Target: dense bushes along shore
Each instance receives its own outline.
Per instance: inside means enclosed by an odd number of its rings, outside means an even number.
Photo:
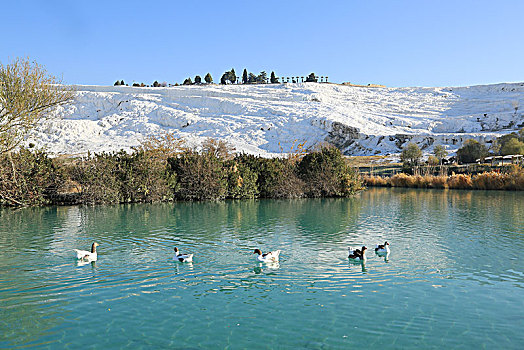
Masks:
[[[493,190],[524,190],[524,169],[518,166],[513,166],[509,172],[503,173],[493,171],[480,173],[475,175],[463,174],[457,174],[449,176],[435,176],[429,175],[423,176],[419,175],[397,174],[391,177],[369,176],[364,176],[363,181],[366,186],[403,187],[417,188],[464,189]]]
[[[224,143],[209,140],[200,151],[179,148],[176,140],[170,139],[171,145],[166,146],[166,139],[144,144],[130,153],[123,152],[90,154],[82,158],[51,158],[45,151],[23,149],[13,154],[0,157],[0,205],[28,205],[151,202],[177,200],[210,200],[256,198],[342,197],[350,196],[362,189],[362,183],[358,173],[348,166],[339,150],[329,146],[323,146],[312,152],[293,155],[289,157],[269,159],[245,154],[231,154]]]

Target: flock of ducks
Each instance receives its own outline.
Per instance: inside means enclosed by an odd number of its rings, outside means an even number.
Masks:
[[[366,253],[367,247],[363,245],[361,249],[353,249],[352,247],[348,247],[348,253],[349,253],[348,257],[351,261],[364,262],[366,261]],[[389,255],[390,251],[389,244],[387,241],[382,245],[378,244],[375,249],[375,253],[380,256],[382,256]]]
[[[256,260],[263,263],[278,263],[281,250],[277,250],[264,253],[259,249],[255,249],[253,253],[257,255]],[[96,247],[100,245],[94,241],[91,247],[91,251],[89,251],[74,249],[77,259],[86,262],[97,261],[97,254]],[[348,247],[348,260],[356,262],[366,262],[366,253],[367,247],[363,246],[360,248],[353,249],[352,247]],[[174,258],[180,262],[192,262],[193,258],[193,254],[182,254],[177,247],[174,247],[175,256]],[[380,256],[389,255],[390,251],[389,244],[387,241],[382,245],[377,245],[375,249],[375,253]]]

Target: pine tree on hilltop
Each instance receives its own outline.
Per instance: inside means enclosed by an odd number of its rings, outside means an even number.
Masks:
[[[235,84],[237,79],[236,74],[234,68],[232,68],[228,77],[228,80],[233,84]]]
[[[248,82],[248,74],[247,69],[244,69],[243,72],[242,79],[242,83],[245,84]]]
[[[121,86],[125,85],[124,80],[121,80],[120,85],[123,85]]]
[[[153,86],[154,87],[158,87],[161,85],[157,82],[159,81],[154,81]]]
[[[273,84],[278,83],[278,81],[275,75],[274,71],[272,71],[271,74],[270,78],[270,82]]]
[[[196,77],[195,75],[194,83],[197,84],[201,84],[202,82],[201,78],[198,74]]]
[[[192,78],[188,78],[184,80],[183,85],[192,85],[193,83],[191,79]]]
[[[228,76],[228,72],[227,72],[223,74],[220,81],[221,81],[220,83],[225,85],[226,83],[227,85]]]
[[[316,78],[314,73],[312,73],[306,78],[306,82],[316,82],[318,81],[317,78]]]
[[[256,83],[257,79],[257,78],[253,73],[249,73],[248,78],[248,83]]]
[[[262,71],[257,77],[257,82],[263,84],[267,83],[267,73],[264,71]]]
[[[211,74],[209,73],[207,73],[204,79],[208,84],[212,83],[213,80]]]
[[[114,84],[114,86],[118,86],[122,84],[119,83],[121,82],[117,80]]]

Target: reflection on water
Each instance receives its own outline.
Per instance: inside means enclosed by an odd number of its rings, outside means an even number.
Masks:
[[[519,253],[524,250],[524,194],[519,192],[448,191],[377,188],[350,199],[268,200],[109,206],[0,209],[0,333],[0,347],[34,346],[51,348],[81,346],[89,343],[112,348],[134,346],[147,348],[190,347],[202,348],[247,347],[265,343],[270,348],[347,348],[351,346],[410,348],[462,347],[464,335],[468,337],[468,346],[515,348],[524,339],[518,325],[524,321],[524,266]],[[366,263],[352,263],[347,258],[347,246],[373,246],[390,241],[390,255],[376,254],[370,249]],[[94,240],[100,243],[98,262],[75,261],[72,247],[89,247]],[[253,264],[253,248],[267,250],[282,249],[280,263]],[[173,246],[195,254],[193,263],[180,263],[173,258]],[[351,323],[358,316],[359,325]]]

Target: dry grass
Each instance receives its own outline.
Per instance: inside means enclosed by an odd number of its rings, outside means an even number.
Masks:
[[[507,173],[501,173],[493,171],[481,173],[477,175],[455,174],[448,176],[437,176],[429,175],[423,176],[419,175],[397,174],[390,178],[377,176],[363,176],[363,180],[366,186],[393,187],[424,188],[455,189],[503,190],[524,190],[524,169],[521,167],[514,167]]]
[[[485,190],[492,189],[504,189],[504,184],[506,175],[501,173],[493,172],[486,172],[473,176],[472,181],[473,186],[477,189]]]
[[[430,188],[437,188],[441,189],[448,188],[448,182],[447,184],[448,177],[446,176],[430,176]]]
[[[377,165],[386,163],[385,158],[386,160],[387,156],[380,156],[376,155],[378,156],[353,156],[345,157],[346,161],[349,166],[356,167],[364,167],[375,166]]]
[[[447,182],[448,184],[448,188],[455,189],[473,189],[473,185],[471,176],[470,175],[462,174],[455,174],[450,176],[449,177]]]
[[[385,187],[390,186],[389,182],[389,178],[386,178],[378,176],[373,176],[365,175],[361,177],[363,181],[366,186],[381,187]]]

